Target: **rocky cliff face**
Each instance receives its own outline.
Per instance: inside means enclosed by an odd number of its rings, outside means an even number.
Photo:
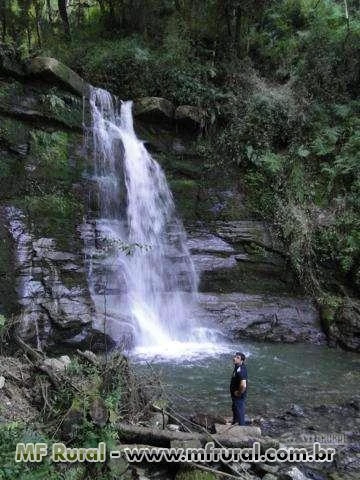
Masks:
[[[238,340],[245,339],[265,340],[277,342],[305,342],[321,344],[326,342],[326,337],[322,330],[318,311],[312,298],[301,296],[299,287],[287,267],[287,263],[280,243],[271,233],[270,226],[258,221],[228,221],[213,222],[211,232],[198,229],[193,230],[188,243],[194,259],[195,265],[201,276],[200,289],[200,302],[205,311],[206,316]]]
[[[19,65],[2,58],[0,68],[0,300],[0,312],[9,318],[16,315],[18,334],[39,347],[63,349],[77,345],[87,345],[96,351],[111,345],[111,340],[94,329],[94,309],[87,284],[81,226],[88,213],[87,193],[91,185],[86,174],[88,166],[83,150],[83,97],[87,95],[88,87],[76,74],[53,59],[34,59]],[[270,226],[249,217],[243,193],[230,174],[205,168],[197,152],[197,139],[201,131],[204,112],[192,106],[176,107],[162,98],[146,98],[135,101],[136,129],[165,170],[179,210],[189,235],[188,244],[200,277],[200,299],[206,316],[222,327],[230,337],[287,342],[302,341],[316,343],[325,342],[318,311],[312,299],[303,297],[301,288],[289,270],[286,251]],[[332,325],[325,328],[329,336],[346,348],[359,350],[359,310],[354,301],[336,312]]]
[[[104,350],[107,341],[110,346],[112,341],[104,337],[103,333],[92,329],[94,310],[88,290],[87,283],[80,252],[74,253],[59,250],[55,238],[45,237],[36,238],[26,227],[26,218],[22,211],[14,207],[2,207],[1,217],[11,237],[14,251],[13,264],[15,272],[15,288],[19,311],[16,330],[20,337],[40,349],[63,350],[67,348],[82,347],[90,348],[94,351]]]
[[[106,340],[101,332],[95,332],[92,328],[93,307],[88,290],[79,229],[84,211],[83,175],[86,170],[86,160],[82,154],[83,137],[82,130],[82,80],[75,74],[55,60],[35,59],[24,64],[4,63],[0,80],[0,141],[1,163],[0,172],[1,220],[1,252],[0,307],[6,318],[15,317],[16,334],[41,349],[60,349],[84,345],[96,350],[103,350]]]

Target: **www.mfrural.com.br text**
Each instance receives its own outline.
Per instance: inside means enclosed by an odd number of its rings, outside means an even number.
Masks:
[[[145,462],[189,462],[193,463],[212,462],[252,462],[332,462],[336,452],[334,447],[324,447],[318,442],[302,447],[289,446],[278,448],[271,448],[261,451],[261,443],[255,442],[251,447],[235,448],[219,448],[212,442],[208,442],[204,448],[171,448],[126,446],[117,450],[113,449],[108,451],[105,443],[101,442],[95,448],[70,448],[62,443],[55,443],[50,446],[45,443],[19,443],[16,447],[15,462],[40,462],[49,457],[52,462],[105,462],[107,458],[115,459],[124,456],[128,462],[140,463]]]

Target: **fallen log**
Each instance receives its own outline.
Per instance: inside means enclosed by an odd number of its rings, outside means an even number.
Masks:
[[[210,439],[210,435],[208,436],[206,434],[194,432],[190,432],[172,431],[127,424],[125,423],[118,424],[119,438],[123,441],[130,443],[146,444],[163,447],[170,447],[171,441],[178,440],[187,440],[198,439],[202,443],[206,442],[208,437]]]
[[[169,448],[172,442],[176,441],[185,442],[191,440],[200,442],[203,447],[208,442],[214,442],[216,446],[220,444],[227,447],[250,447],[256,440],[261,443],[260,430],[255,427],[242,427],[242,431],[237,431],[238,435],[220,434],[216,434],[193,432],[171,431],[134,425],[119,422],[118,427],[119,438],[124,442],[132,444],[145,444]]]

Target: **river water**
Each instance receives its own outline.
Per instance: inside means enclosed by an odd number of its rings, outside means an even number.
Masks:
[[[132,358],[138,369],[144,369],[144,377],[154,371],[160,375],[171,400],[178,411],[188,414],[199,412],[230,415],[229,383],[232,371],[232,354],[239,350],[247,354],[248,386],[247,411],[251,414],[270,415],[274,412],[282,411],[294,403],[301,406],[327,404],[338,404],[359,393],[360,377],[360,356],[354,353],[328,347],[303,344],[242,343],[228,346],[228,352],[222,347],[221,353],[217,354],[194,356],[189,360],[183,357],[167,359],[160,356],[146,360],[151,366],[150,369],[140,356]]]

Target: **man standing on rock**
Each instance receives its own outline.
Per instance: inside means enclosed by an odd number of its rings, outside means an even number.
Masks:
[[[232,424],[245,425],[245,405],[247,390],[247,369],[244,363],[246,358],[243,352],[236,352],[233,358],[234,370],[231,378],[230,387],[230,392],[232,400],[232,404],[233,418]]]

